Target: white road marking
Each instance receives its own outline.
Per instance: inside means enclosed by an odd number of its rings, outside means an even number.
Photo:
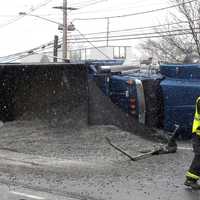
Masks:
[[[34,199],[40,200],[44,200],[46,198],[43,197],[32,195],[27,194],[18,192],[16,191],[10,191],[10,193],[22,196]]]
[[[193,148],[189,147],[178,147],[178,149],[183,150],[193,150]]]

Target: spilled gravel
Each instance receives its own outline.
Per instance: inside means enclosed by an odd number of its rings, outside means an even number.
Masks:
[[[64,126],[51,126],[51,124],[45,123],[39,120],[37,121],[17,121],[6,123],[4,125],[0,130],[1,139],[0,144],[0,148],[7,148],[14,151],[21,153],[51,157],[68,159],[75,158],[87,160],[93,159],[100,160],[109,159],[114,160],[119,159],[124,157],[118,153],[114,151],[107,143],[105,139],[106,135],[114,142],[122,146],[126,151],[126,148],[130,148],[136,154],[138,153],[138,149],[152,147],[152,142],[148,141],[144,143],[144,139],[139,139],[140,137],[134,135],[127,132],[121,130],[114,126],[99,126],[83,127],[80,129],[69,129]]]
[[[96,126],[86,127],[82,126],[79,130],[71,132],[64,126],[57,126],[38,120],[34,121],[17,121],[6,123],[1,127],[0,132],[1,137],[0,144],[0,150],[9,152],[9,156],[16,153],[15,159],[19,159],[21,154],[21,161],[24,155],[28,156],[32,162],[37,162],[37,157],[44,158],[44,163],[48,161],[48,164],[31,165],[23,164],[17,165],[12,162],[8,162],[0,157],[0,182],[4,182],[9,181],[10,185],[20,185],[32,188],[51,191],[53,193],[65,193],[79,199],[117,199],[121,200],[136,199],[172,199],[187,199],[182,183],[184,180],[184,173],[188,166],[192,155],[191,151],[180,151],[176,154],[165,155],[161,155],[136,162],[132,162],[108,145],[105,139],[105,136],[109,137],[112,141],[134,156],[139,154],[139,150],[151,147],[158,144],[121,130],[114,126]],[[58,165],[61,160],[65,164]]]

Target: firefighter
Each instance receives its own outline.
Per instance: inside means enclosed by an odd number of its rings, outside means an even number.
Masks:
[[[192,130],[193,149],[194,153],[194,157],[191,165],[189,169],[186,173],[186,180],[184,184],[194,189],[200,189],[200,184],[198,184],[198,180],[200,179],[200,97],[198,97],[196,101],[196,108],[195,113]]]

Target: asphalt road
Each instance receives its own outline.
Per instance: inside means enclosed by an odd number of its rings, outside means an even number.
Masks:
[[[0,130],[0,185],[0,200],[15,199],[13,200],[47,199],[54,200],[58,199],[101,200],[130,200],[134,199],[139,200],[200,200],[200,191],[193,191],[183,185],[185,178],[185,173],[189,166],[193,157],[193,154],[190,142],[178,142],[179,150],[174,154],[160,155],[138,161],[139,162],[133,162],[111,147],[105,140],[105,136],[109,137],[114,144],[119,146],[134,156],[140,154],[140,150],[152,148],[157,143],[123,131],[111,126],[96,126],[82,129],[80,133],[68,133],[63,127],[55,128],[50,128],[39,122],[20,122],[6,123]],[[9,185],[9,188],[3,185]]]
[[[32,190],[24,188],[17,186],[9,186],[2,184],[0,184],[0,195],[1,193],[0,199],[3,200],[78,200],[75,198],[68,197],[66,196],[62,196],[60,193],[59,195],[46,192],[36,191],[38,190]],[[145,188],[145,193],[141,191],[142,192],[135,191],[133,197],[132,195],[133,199],[140,200],[144,200],[148,199],[149,200],[158,199],[169,200],[173,199],[180,200],[199,200],[200,198],[200,191],[196,191],[189,188],[183,188],[175,193],[164,192],[164,189],[161,193],[161,191],[156,191],[154,187],[154,189],[150,187],[149,188]],[[118,194],[120,193],[114,195],[116,199],[126,199],[126,197],[122,195],[124,193]]]
[[[37,191],[31,190],[26,189],[18,187],[3,185],[2,183],[0,186],[0,192],[1,196],[0,199],[3,200],[76,200],[76,199],[64,196],[52,194],[50,193]]]

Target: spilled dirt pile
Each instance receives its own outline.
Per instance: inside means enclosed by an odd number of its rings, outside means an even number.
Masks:
[[[63,65],[65,64],[51,65],[11,65],[1,66],[0,71],[0,91],[1,95],[0,100],[0,118],[2,121],[25,120],[33,120],[38,119],[53,126],[60,125],[66,125],[71,128],[73,127],[82,126],[87,124],[88,108],[87,76],[85,67],[82,65]]]

